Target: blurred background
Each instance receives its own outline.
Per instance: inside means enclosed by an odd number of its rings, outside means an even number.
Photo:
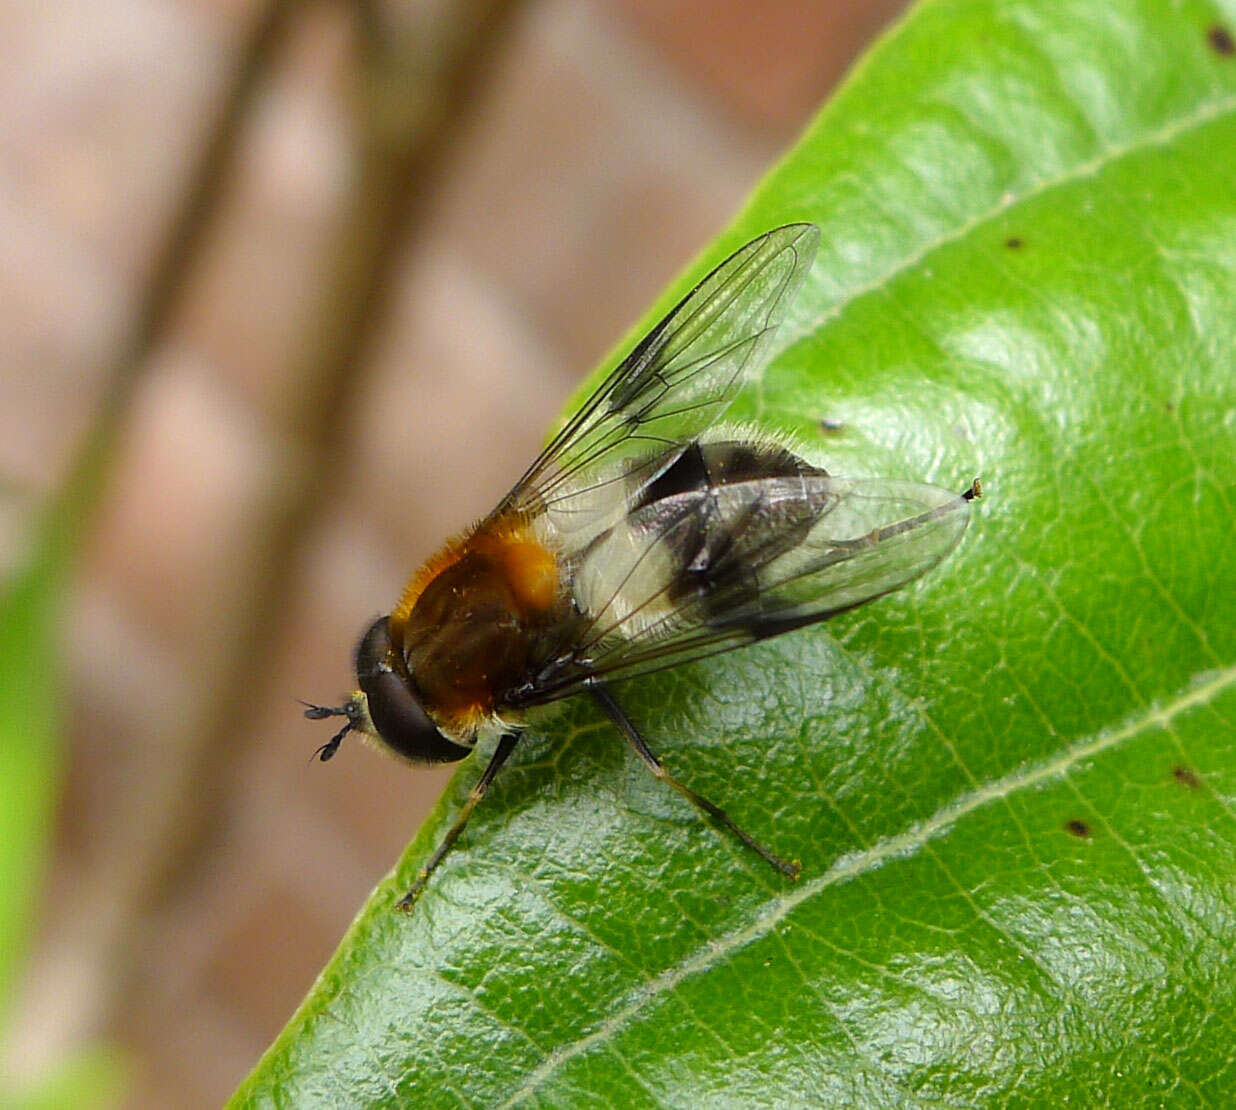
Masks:
[[[52,846],[5,1022],[1,1102],[88,1043],[110,1045],[124,1064],[120,1103],[138,1107],[210,1107],[222,1103],[290,1015],[374,884],[394,863],[451,772],[409,772],[357,743],[325,767],[309,760],[331,729],[302,719],[296,697],[333,702],[351,687],[350,652],[367,621],[392,605],[409,573],[444,537],[491,507],[530,458],[568,394],[679,269],[713,237],[901,0],[593,0],[293,3],[276,0],[4,0],[0,111],[0,349],[0,560],[11,577],[35,548],[38,521],[66,483],[102,476],[95,508],[71,512],[83,547],[65,587],[53,646],[64,692]]]

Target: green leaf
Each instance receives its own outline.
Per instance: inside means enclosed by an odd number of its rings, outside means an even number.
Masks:
[[[703,824],[681,799],[650,778],[593,710],[579,703],[528,735],[410,919],[390,908],[460,806],[480,767],[467,765],[390,880],[379,887],[297,1014],[235,1097],[235,1105],[382,1106],[769,1105],[1224,1102],[1236,1082],[1236,975],[1236,465],[1236,59],[1221,49],[1236,9],[1187,0],[943,0],[921,4],[877,46],[710,252],[710,262],[769,226],[806,218],[823,227],[823,248],[762,384],[739,402],[737,415],[800,433],[810,455],[836,473],[928,479],[960,489],[978,473],[987,493],[957,554],[914,587],[820,627],[635,684],[618,692],[669,767],[806,870],[794,885]]]
[[[42,508],[30,535],[28,549],[0,584],[0,750],[3,754],[3,773],[0,777],[0,1040],[15,1017],[9,1010],[36,923],[38,906],[55,827],[55,807],[62,763],[62,660],[67,633],[64,618],[65,589],[89,521],[96,511],[110,466],[130,383],[122,380],[109,389],[67,475]],[[34,1086],[22,1089],[12,1077],[0,1074],[0,1103],[6,1106],[103,1106],[116,1102],[122,1077],[118,1055],[106,1046],[81,1046],[71,1057],[56,1061],[46,1074],[24,1080]]]
[[[0,742],[4,769],[0,779],[0,1008],[7,1006],[28,945],[53,827],[53,810],[60,763],[59,619],[66,551],[62,530],[51,526],[29,560],[0,590]]]
[[[5,1105],[14,1110],[83,1110],[90,1107],[99,1110],[120,1106],[130,1068],[117,1050],[108,1046],[94,1045],[83,1049],[59,1062],[52,1073],[42,1078],[35,1089],[19,1095],[8,1092]]]

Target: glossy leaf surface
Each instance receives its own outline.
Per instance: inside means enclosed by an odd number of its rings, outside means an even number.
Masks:
[[[410,920],[390,909],[461,803],[479,768],[468,765],[391,880],[377,890],[296,1016],[236,1096],[236,1105],[441,1106],[983,1104],[998,1101],[1120,1105],[1222,1103],[1236,1084],[1236,975],[1236,274],[1236,63],[1217,28],[1236,26],[1236,7],[1180,0],[943,0],[921,4],[875,48],[714,249],[663,301],[745,239],[791,219],[819,223],[823,245],[761,385],[738,399],[735,415],[798,432],[811,458],[838,474],[929,480],[961,489],[980,474],[986,491],[959,551],[923,581],[829,624],[617,690],[669,767],[806,870],[794,885],[715,833],[642,769],[590,706],[577,704],[528,735]]]

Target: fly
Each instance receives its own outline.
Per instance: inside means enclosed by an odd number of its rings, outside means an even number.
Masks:
[[[723,810],[670,775],[611,692],[612,683],[730,650],[827,619],[895,590],[928,571],[955,547],[966,527],[969,502],[979,496],[978,480],[960,494],[922,483],[835,477],[771,434],[721,422],[735,395],[766,363],[772,338],[815,255],[820,230],[811,224],[777,227],[746,244],[702,279],[602,382],[490,514],[431,558],[413,576],[396,606],[367,629],[356,652],[357,689],[341,707],[309,706],[308,718],[345,717],[345,724],[317,753],[328,761],[349,732],[368,734],[411,763],[462,761],[482,741],[497,740],[492,756],[454,823],[397,906],[411,908],[516,745],[532,709],[584,693],[596,702],[650,771],[783,874],[797,879],[802,864],[778,856],[738,826]]]

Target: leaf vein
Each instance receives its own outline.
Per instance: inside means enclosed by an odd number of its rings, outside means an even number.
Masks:
[[[998,201],[947,232],[928,240],[865,283],[856,287],[840,298],[816,319],[792,331],[788,322],[782,325],[782,338],[778,346],[787,349],[814,334],[843,313],[849,305],[872,293],[885,289],[891,278],[911,270],[939,248],[965,239],[970,233],[1016,205],[1058,187],[1096,175],[1107,166],[1132,153],[1169,143],[1178,136],[1203,127],[1236,109],[1236,95],[1230,95],[1205,103],[1196,110],[1130,142],[1109,147],[1087,160],[1070,167],[1067,171],[1045,177],[1019,193],[1004,193]]]
[[[910,856],[970,814],[1014,793],[1066,775],[1075,765],[1102,754],[1154,728],[1168,730],[1174,720],[1193,709],[1206,706],[1236,684],[1236,664],[1210,674],[1162,706],[1148,708],[1114,730],[1106,730],[1064,750],[1053,759],[1024,767],[959,797],[913,828],[875,843],[872,847],[840,858],[825,873],[768,902],[750,923],[703,945],[695,953],[660,972],[646,989],[642,989],[589,1033],[550,1052],[501,1106],[508,1109],[526,1101],[569,1061],[612,1039],[651,1003],[693,975],[703,972],[736,950],[766,936],[798,906],[838,884],[872,872],[890,860]]]

